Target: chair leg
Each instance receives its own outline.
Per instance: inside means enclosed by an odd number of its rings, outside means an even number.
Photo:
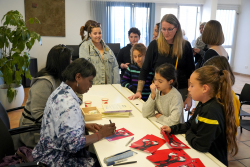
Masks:
[[[240,130],[242,134],[242,127],[240,127]]]

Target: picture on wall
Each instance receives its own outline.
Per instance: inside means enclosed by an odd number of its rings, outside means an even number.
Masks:
[[[38,33],[42,36],[58,36],[65,37],[65,0],[52,0],[54,1],[48,0],[26,0],[24,1],[25,5],[25,20],[27,23],[29,19],[32,18],[36,17],[41,23],[42,24],[27,24],[27,28],[31,31],[34,31]]]

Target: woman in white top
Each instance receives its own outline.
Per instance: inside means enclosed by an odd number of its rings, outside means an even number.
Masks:
[[[202,41],[206,44],[207,44],[209,49],[206,52],[204,56],[204,62],[212,57],[219,55],[222,56],[226,57],[228,59],[229,57],[227,51],[223,48],[222,44],[224,43],[224,36],[221,24],[218,21],[214,20],[210,20],[205,26],[202,36]]]
[[[150,84],[151,93],[148,99],[144,104],[142,110],[143,117],[151,117],[155,116],[157,119],[156,121],[164,125],[172,126],[184,122],[183,117],[183,102],[182,97],[178,90],[174,87],[177,87],[177,83],[176,74],[177,76],[174,66],[171,64],[166,63],[157,67],[155,71],[154,83]],[[155,111],[157,111],[156,115]]]

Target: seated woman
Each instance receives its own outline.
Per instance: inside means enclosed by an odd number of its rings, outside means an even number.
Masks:
[[[62,81],[62,77],[61,75],[63,70],[69,65],[72,60],[72,51],[64,45],[55,45],[49,52],[47,58],[46,67],[40,70],[32,80],[31,83],[31,88],[29,89],[29,93],[27,101],[19,122],[19,126],[40,125],[42,119],[45,106],[49,96],[60,84]],[[40,136],[40,131],[36,132],[31,132],[20,134],[20,140],[27,146],[32,148],[36,145],[39,140]]]
[[[143,117],[150,117],[154,116],[158,119],[156,121],[160,123],[161,124],[170,126],[175,125],[179,123],[183,123],[184,122],[183,115],[183,102],[182,97],[178,90],[176,88],[177,86],[176,71],[173,65],[171,64],[165,63],[156,68],[155,73],[154,81],[155,82],[150,85],[151,93],[147,101],[143,105],[142,111]],[[158,113],[154,114],[156,110]]]
[[[102,34],[101,27],[100,23],[92,23],[88,28],[88,34],[87,41],[83,42],[79,49],[79,56],[80,58],[84,58],[88,60],[95,66],[97,70],[97,74],[93,82],[94,85],[107,84],[120,84],[120,79],[118,65],[117,61],[111,49],[106,45],[102,39]],[[91,39],[88,38],[90,37]]]
[[[169,127],[165,125],[161,128],[167,133],[176,134],[186,133],[185,134],[186,139],[190,146],[197,150],[201,152],[208,152],[210,153],[225,165],[228,166],[228,150],[231,153],[237,154],[238,148],[236,140],[236,136],[237,128],[235,122],[235,118],[232,94],[231,91],[231,86],[230,73],[225,70],[220,70],[214,66],[205,66],[198,69],[193,72],[190,78],[190,85],[189,89],[190,94],[194,100],[199,101],[194,113],[190,119],[186,123],[174,125]]]
[[[130,64],[125,72],[121,81],[121,85],[124,87],[126,87],[132,91],[134,93],[136,93],[138,81],[139,76],[141,68],[143,64],[146,52],[146,48],[147,49],[145,45],[141,43],[137,43],[136,45],[135,43],[131,49],[131,64]],[[152,83],[153,77],[154,76],[153,72],[150,72],[148,76],[146,82],[145,80],[145,85],[142,91],[142,100],[146,101],[147,100],[150,93],[150,84]]]
[[[224,36],[221,24],[218,21],[214,20],[210,20],[210,21],[206,23],[204,30],[202,34],[202,40],[207,46],[208,44],[208,49],[205,53],[204,58],[204,62],[205,62],[212,57],[220,55],[225,57],[228,59],[229,57],[227,51],[223,48],[222,44],[224,43]]]
[[[76,95],[75,92],[82,94],[86,93],[92,86],[93,80],[96,74],[95,67],[88,61],[83,58],[79,58],[70,64],[65,70],[62,75],[64,80],[60,85],[50,96],[46,104],[42,121],[41,130],[41,135],[40,140],[34,149],[32,153],[34,160],[47,164],[49,166],[94,166],[97,160],[91,157],[89,153],[85,149],[85,147],[103,138],[114,134],[116,128],[114,123],[102,126],[95,124],[85,124],[85,122],[80,107],[80,101]],[[93,135],[85,135],[85,128],[90,131],[95,132]]]
[[[223,56],[216,56],[207,60],[204,64],[204,66],[211,65],[212,65],[218,68],[219,69],[223,70],[227,70],[230,74],[231,82],[232,86],[233,86],[235,82],[235,78],[229,63],[228,62],[227,58],[226,58]],[[232,92],[234,106],[236,126],[239,127],[239,113],[241,105],[241,104],[238,98],[233,90],[231,90]]]

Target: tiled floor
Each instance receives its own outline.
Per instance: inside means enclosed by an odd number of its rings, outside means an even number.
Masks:
[[[240,129],[238,127],[238,132],[237,136],[238,142],[239,151],[238,154],[233,157],[232,158],[229,154],[229,167],[250,167],[250,131],[244,130],[244,128],[242,133],[240,133]],[[235,85],[233,87],[233,91],[234,89],[235,93],[240,93],[245,83],[250,83],[250,76],[235,75],[236,79]],[[10,120],[11,128],[13,128],[18,127],[21,114],[22,110],[16,110],[18,111],[13,111],[8,113]],[[28,96],[28,92],[29,88],[25,88],[25,99],[23,105],[25,105]],[[250,113],[250,106],[244,106],[244,110]],[[250,119],[250,118],[246,118],[246,119]]]

